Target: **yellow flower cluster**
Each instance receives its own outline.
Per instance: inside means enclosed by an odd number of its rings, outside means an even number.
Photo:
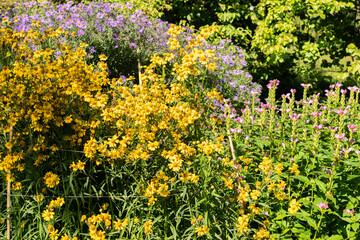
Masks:
[[[89,224],[89,234],[91,239],[96,240],[105,240],[105,231],[103,230],[98,230],[96,224],[100,224],[104,222],[106,228],[110,228],[111,226],[111,215],[106,213],[101,212],[101,213],[97,215],[93,215],[87,219],[87,223]]]
[[[209,156],[215,152],[220,153],[223,151],[223,145],[219,143],[214,143],[216,144],[206,141],[204,141],[197,145],[197,146],[199,150],[200,151]]]
[[[64,205],[65,203],[64,198],[62,198],[58,197],[56,200],[52,200],[49,205],[49,209],[52,211],[53,211],[55,207],[60,207]]]
[[[256,231],[254,235],[253,234],[254,239],[268,239],[270,238],[270,234],[265,225],[264,227],[262,227]]]
[[[197,174],[191,173],[186,172],[188,171],[184,171],[180,173],[180,180],[185,183],[189,181],[191,181],[191,182],[196,184],[199,180],[199,176],[195,175]]]
[[[181,32],[186,31],[184,30],[186,29],[179,26],[174,25],[176,24],[171,24],[170,27],[167,32],[167,35],[174,37],[178,36]]]
[[[163,171],[160,171],[151,181],[148,185],[145,191],[145,196],[150,198],[148,203],[149,205],[154,204],[157,200],[156,196],[166,197],[170,194],[169,189],[169,185],[165,182],[170,181],[172,180],[168,178]]]
[[[54,50],[42,47],[42,43],[51,41],[56,42],[57,38],[64,34],[61,28],[56,30],[50,29],[42,33],[31,30],[26,33],[13,31],[8,28],[0,28],[0,41],[3,47],[0,51],[5,51],[6,55],[14,57],[15,61],[10,66],[4,66],[0,72],[0,105],[0,121],[4,121],[4,132],[9,132],[9,124],[15,127],[14,138],[10,146],[25,148],[31,158],[35,160],[34,165],[38,166],[49,158],[49,155],[40,153],[48,148],[49,141],[48,132],[55,127],[61,127],[65,124],[71,124],[72,135],[64,136],[63,140],[74,146],[82,144],[87,130],[91,125],[77,115],[71,114],[71,112],[84,113],[91,107],[95,110],[90,118],[97,114],[97,110],[107,104],[108,96],[103,92],[103,87],[108,84],[107,73],[107,65],[100,61],[97,66],[99,70],[95,71],[94,66],[89,66],[84,62],[86,44],[82,44],[74,51],[66,44],[56,43],[62,56],[54,59]],[[24,159],[24,153],[20,151],[4,157],[0,161],[0,170],[6,171],[15,170],[22,171],[23,165],[19,162]],[[25,121],[30,127],[25,131],[21,128],[16,127],[19,121]],[[33,146],[26,146],[26,142],[31,130],[33,138]],[[50,188],[57,184],[53,178]],[[37,46],[37,50],[32,49],[33,44]]]
[[[144,232],[146,235],[150,234],[152,231],[153,224],[152,220],[148,220],[150,221],[147,221],[143,224]]]
[[[195,234],[196,232],[198,236],[202,236],[207,234],[210,230],[210,228],[205,225],[204,225],[200,227],[196,227],[195,230]]]
[[[18,183],[12,184],[12,189],[19,190],[21,190],[22,186],[21,182],[16,182]]]
[[[248,230],[249,220],[249,216],[247,215],[241,215],[243,216],[239,216],[238,219],[237,230],[237,234],[239,235],[246,232]]]
[[[120,219],[118,221],[114,222],[114,226],[115,230],[121,231],[122,230],[127,226],[128,226],[129,222],[128,219],[124,219],[122,222]]]
[[[47,229],[48,230],[51,240],[57,240],[59,236],[57,228],[56,230],[53,225],[49,225],[48,224]]]
[[[290,214],[294,214],[300,209],[301,205],[302,204],[298,203],[296,199],[292,199],[289,204],[289,208],[288,210]]]
[[[73,162],[72,163],[69,167],[70,168],[72,168],[74,172],[75,171],[80,170],[84,170],[85,166],[86,163],[79,160],[76,164]]]
[[[44,179],[45,183],[49,188],[53,188],[57,185],[59,184],[60,180],[60,179],[57,174],[55,174],[51,171],[50,171],[46,173],[43,179]]]
[[[61,198],[59,196],[56,200],[52,200],[48,206],[48,209],[44,210],[42,214],[43,219],[48,222],[48,221],[52,221],[50,220],[54,219],[55,213],[54,211],[55,207],[60,207],[64,205],[65,203],[64,198]],[[42,196],[42,195],[38,195],[39,198],[44,198]],[[39,201],[41,199],[38,199],[38,200]]]
[[[272,161],[271,159],[267,157],[263,157],[262,161],[259,165],[259,169],[266,175],[268,175],[272,170],[272,164],[271,166]]]

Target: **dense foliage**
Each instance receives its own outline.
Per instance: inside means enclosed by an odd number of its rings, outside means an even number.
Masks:
[[[197,31],[149,17],[142,11],[134,9],[133,3],[70,3],[60,4],[28,2],[1,13],[0,42],[0,165],[1,177],[0,202],[6,202],[7,183],[11,183],[11,208],[0,205],[0,238],[6,238],[7,220],[11,225],[11,239],[96,239],[358,239],[360,235],[359,220],[360,189],[358,183],[360,177],[359,120],[359,87],[345,87],[340,83],[332,84],[324,93],[310,94],[312,84],[302,84],[302,98],[297,101],[295,88],[277,100],[276,95],[280,82],[274,79],[266,85],[267,99],[259,101],[260,88],[247,72],[244,52],[225,38],[214,42],[219,35],[219,26],[210,26]],[[360,56],[355,46],[349,46],[354,55]]]
[[[253,76],[255,81],[265,85],[268,80],[276,78],[281,80],[283,93],[292,86],[301,90],[300,83],[304,82],[311,83],[315,90],[325,89],[329,84],[341,82],[347,85],[358,84],[359,67],[358,52],[359,44],[356,40],[359,36],[359,2],[355,0],[333,1],[297,1],[269,0],[227,1],[187,1],[185,5],[180,1],[171,1],[172,9],[163,18],[175,22],[185,19],[198,27],[208,24],[218,24],[221,30],[239,46],[245,50],[250,72]],[[211,2],[211,7],[207,5]]]

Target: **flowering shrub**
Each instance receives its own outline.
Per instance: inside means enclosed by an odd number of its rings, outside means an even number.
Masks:
[[[43,31],[50,28],[56,29],[60,27],[65,31],[59,40],[60,44],[65,43],[75,49],[82,43],[88,44],[87,48],[86,63],[96,65],[102,53],[107,56],[106,62],[109,69],[109,77],[114,78],[122,77],[125,81],[126,77],[135,77],[139,81],[138,77],[142,72],[143,66],[150,63],[151,56],[164,53],[175,54],[185,48],[195,46],[201,43],[203,51],[212,49],[214,54],[213,63],[213,72],[210,76],[202,72],[201,81],[196,82],[203,87],[217,88],[224,93],[224,97],[230,99],[236,108],[242,106],[244,101],[252,100],[251,92],[258,95],[260,91],[260,86],[251,82],[251,77],[245,70],[246,64],[242,50],[232,45],[229,40],[224,40],[217,44],[203,44],[203,39],[195,39],[193,30],[183,27],[175,28],[179,33],[174,36],[169,32],[170,24],[161,20],[152,18],[146,15],[140,10],[135,10],[131,3],[122,4],[94,2],[87,4],[74,4],[71,0],[65,4],[53,5],[49,2],[38,3],[34,2],[24,3],[13,9],[0,14],[0,18],[4,19],[4,24],[7,20],[14,21],[13,30],[27,32],[31,29]],[[60,56],[60,51],[53,51],[53,56]],[[49,49],[54,49],[52,45],[48,45]],[[37,45],[32,45],[34,51]]]
[[[242,111],[242,116],[235,119],[228,115],[227,122],[228,128],[235,140],[235,150],[231,164],[234,169],[228,172],[230,179],[224,178],[224,185],[228,186],[230,182],[238,183],[233,187],[237,190],[237,201],[240,205],[241,215],[238,220],[238,233],[243,237],[253,234],[253,238],[266,238],[270,236],[274,238],[320,239],[355,239],[359,237],[358,221],[360,217],[359,208],[359,189],[355,187],[359,176],[359,142],[358,134],[359,88],[341,89],[342,84],[331,85],[329,90],[325,90],[327,98],[323,103],[319,101],[319,94],[308,97],[307,92],[311,85],[303,83],[304,95],[301,101],[295,101],[295,89],[288,94],[282,96],[282,102],[275,101],[275,90],[280,82],[275,80],[268,83],[269,97],[266,103],[261,103],[261,107],[252,107],[248,104]],[[236,175],[231,175],[235,171]]]
[[[5,202],[5,182],[10,181],[14,200],[9,213],[4,205],[0,206],[0,237],[5,238],[5,217],[11,213],[12,238],[46,239],[161,239],[172,238],[269,239],[294,238],[355,239],[359,238],[359,190],[356,186],[359,175],[358,125],[359,89],[355,87],[344,90],[339,83],[326,90],[326,101],[320,102],[319,94],[307,97],[308,85],[304,85],[304,95],[301,101],[295,101],[295,90],[276,101],[274,93],[279,83],[276,79],[268,84],[269,96],[265,103],[258,103],[257,97],[260,90],[243,70],[246,65],[241,51],[225,40],[215,45],[207,39],[218,30],[214,25],[194,33],[180,26],[166,25],[164,47],[158,51],[149,50],[148,65],[143,67],[139,76],[140,83],[131,85],[121,77],[109,78],[108,64],[113,56],[99,51],[97,58],[90,58],[92,49],[88,42],[83,43],[59,21],[52,29],[41,29],[35,21],[29,29],[19,29],[23,18],[7,12],[0,29],[1,58],[0,83],[0,123],[1,127],[0,148],[0,169],[3,179],[0,201]],[[68,4],[56,8],[66,16],[82,6]],[[100,6],[106,9],[116,6],[99,3],[81,7],[90,11]],[[132,71],[124,72],[130,79]]]
[[[218,160],[214,160],[211,156],[221,154],[223,138],[209,135],[206,130],[211,124],[207,118],[212,102],[206,99],[216,97],[221,101],[221,94],[215,89],[200,89],[196,77],[205,71],[211,74],[216,70],[213,50],[199,50],[206,44],[205,40],[216,28],[205,29],[192,37],[198,41],[195,46],[190,39],[186,49],[153,56],[149,65],[141,76],[143,85],[126,86],[121,78],[108,79],[106,56],[102,54],[96,66],[85,64],[87,44],[81,44],[77,49],[58,41],[65,34],[61,27],[55,30],[19,32],[3,27],[0,37],[5,58],[0,75],[1,97],[1,125],[3,129],[0,169],[6,179],[19,185],[15,191],[33,193],[34,201],[20,199],[12,208],[22,205],[26,208],[35,208],[39,210],[26,215],[11,215],[12,222],[22,224],[16,227],[16,237],[22,237],[25,229],[38,229],[33,234],[34,238],[50,237],[50,239],[87,237],[94,239],[103,239],[114,234],[123,238],[138,238],[142,237],[163,238],[175,232],[180,236],[205,236],[216,226],[213,221],[226,224],[225,219],[236,219],[232,212],[220,215],[229,203],[214,204],[221,201],[223,190],[209,195],[205,191],[209,186],[215,190],[222,179],[218,176],[224,165]],[[167,33],[174,38],[182,30],[173,25]],[[235,228],[230,226],[227,236],[234,235]],[[164,75],[156,73],[164,70],[163,65],[168,65]],[[9,27],[14,23],[5,21]],[[219,174],[210,175],[213,170]],[[218,229],[212,231],[221,234]],[[198,221],[190,221],[196,217]],[[57,50],[60,54],[54,55]]]

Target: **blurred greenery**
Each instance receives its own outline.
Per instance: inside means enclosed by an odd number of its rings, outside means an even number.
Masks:
[[[247,0],[243,1],[229,0],[211,1],[189,0],[185,1],[175,0],[167,1],[171,6],[165,13],[162,18],[175,23],[185,20],[199,28],[204,25],[219,24],[226,37],[245,50],[249,70],[255,81],[265,85],[269,79],[279,79],[282,84],[280,85],[281,93],[287,92],[291,88],[299,88],[300,83],[311,83],[314,91],[326,88],[330,83],[341,82],[347,86],[358,84],[358,78],[360,70],[359,57],[360,56],[358,39],[360,35],[359,28],[359,10],[360,0],[345,0],[341,1],[329,0],[308,0],[304,1],[296,0]]]

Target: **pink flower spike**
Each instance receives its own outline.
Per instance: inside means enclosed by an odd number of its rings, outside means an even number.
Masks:
[[[336,87],[340,88],[341,87],[344,85],[340,83],[336,83]]]
[[[346,209],[345,212],[349,214],[350,214],[354,213],[354,209],[349,210],[351,209]]]
[[[321,203],[317,205],[320,209],[328,209],[328,207],[327,203],[323,202],[321,202]]]

